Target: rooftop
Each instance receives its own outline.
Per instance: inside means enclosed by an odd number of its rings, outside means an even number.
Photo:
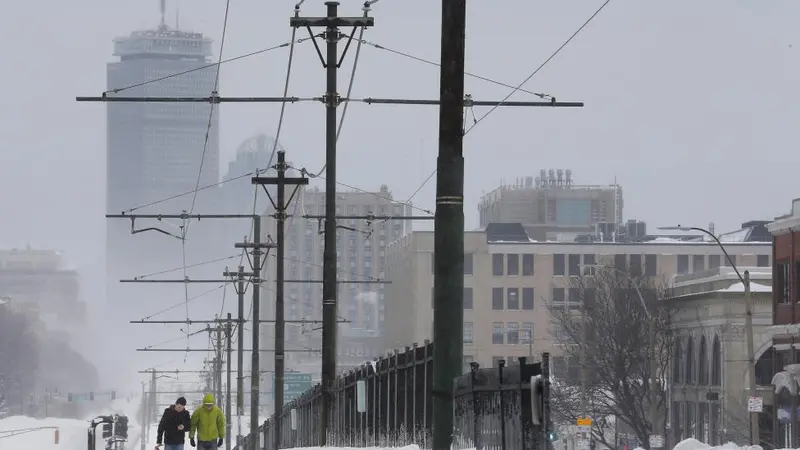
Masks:
[[[800,227],[800,198],[797,198],[792,201],[791,211],[787,214],[781,216],[775,217],[775,220],[767,225],[767,229],[771,234],[776,235],[787,233],[791,231],[797,231]]]

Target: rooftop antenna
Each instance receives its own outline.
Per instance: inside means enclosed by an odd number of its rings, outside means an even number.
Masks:
[[[162,29],[166,27],[165,20],[166,0],[160,0],[160,11],[161,15],[160,28],[163,28]]]
[[[180,29],[179,22],[179,14],[180,10],[179,7],[180,6],[176,7],[176,16],[175,21],[176,19],[175,26],[176,30],[178,30]]]

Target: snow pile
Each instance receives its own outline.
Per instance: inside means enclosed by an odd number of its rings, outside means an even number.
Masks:
[[[88,423],[84,421],[71,419],[58,419],[54,418],[38,419],[22,416],[13,416],[0,420],[0,450],[16,450],[20,449],[33,450],[73,450],[86,449]],[[56,433],[54,429],[44,429],[16,434],[13,430],[27,430],[42,427],[58,427],[59,445],[55,440]]]
[[[740,446],[730,442],[720,446],[711,446],[693,438],[689,438],[678,443],[672,450],[763,450],[761,446]]]

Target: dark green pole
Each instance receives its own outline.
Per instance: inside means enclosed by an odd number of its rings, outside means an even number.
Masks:
[[[439,150],[437,161],[434,262],[434,311],[433,408],[433,450],[451,450],[453,423],[453,381],[461,372],[463,353],[463,271],[464,237],[463,193],[464,189],[463,122],[466,10],[466,0],[442,0]]]

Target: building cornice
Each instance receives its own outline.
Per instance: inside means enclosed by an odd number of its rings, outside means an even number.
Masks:
[[[774,236],[787,234],[793,231],[800,231],[800,198],[797,198],[792,201],[792,207],[790,213],[782,216],[776,217],[774,221],[766,225],[767,230]]]

